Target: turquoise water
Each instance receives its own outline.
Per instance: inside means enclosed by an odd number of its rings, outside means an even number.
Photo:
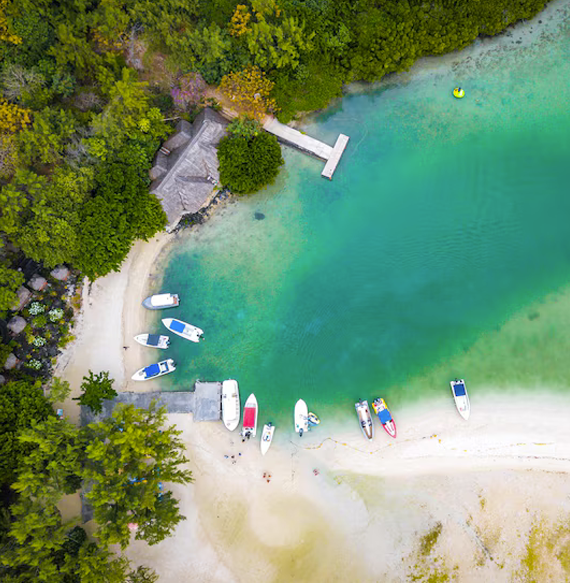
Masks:
[[[502,48],[482,49],[454,58],[441,59],[365,93],[349,95],[306,128],[307,133],[333,144],[339,131],[350,136],[349,146],[332,182],[320,178],[322,163],[287,149],[285,166],[275,186],[229,206],[204,225],[180,237],[168,259],[162,290],[181,293],[183,306],[168,313],[204,328],[206,341],[197,346],[175,337],[170,351],[180,367],[165,389],[188,390],[194,380],[238,379],[243,400],[254,391],[263,410],[278,420],[290,418],[295,401],[302,396],[316,412],[353,414],[354,399],[385,395],[392,407],[449,391],[448,381],[458,375],[467,378],[473,401],[484,388],[543,386],[564,390],[570,373],[567,355],[570,344],[561,312],[570,278],[570,46],[567,28],[529,46],[510,43]],[[468,94],[461,102],[450,95],[459,83]],[[264,213],[264,220],[255,220],[254,213]]]

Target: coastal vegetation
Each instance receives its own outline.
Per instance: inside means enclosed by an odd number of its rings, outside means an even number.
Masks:
[[[273,182],[278,174],[280,166],[284,163],[281,153],[281,149],[275,136],[263,131],[259,123],[252,119],[244,118],[232,122],[228,127],[228,135],[221,139],[218,148],[218,153],[220,176],[221,183],[237,194],[246,194],[254,192]]]
[[[131,406],[117,407],[110,418],[78,428],[65,420],[57,418],[38,384],[21,381],[7,384],[0,393],[2,401],[0,432],[2,452],[1,482],[2,498],[0,529],[0,569],[3,581],[94,582],[155,581],[154,573],[142,567],[133,572],[126,559],[111,552],[108,545],[118,543],[124,550],[135,530],[135,538],[155,544],[166,538],[183,518],[171,493],[162,487],[163,482],[184,484],[191,481],[191,473],[179,467],[185,463],[178,431],[165,427],[165,411],[152,405],[148,410],[139,410]],[[90,507],[97,525],[91,539],[79,525],[79,518],[64,523],[58,505],[64,496],[75,492],[82,487],[87,512]]]
[[[109,378],[109,372],[104,371],[95,375],[90,369],[88,376],[84,376],[81,386],[82,392],[81,396],[74,399],[79,401],[80,405],[88,407],[92,412],[97,414],[102,412],[102,404],[105,399],[112,399],[117,396],[117,392],[113,388],[113,384],[114,380]]]

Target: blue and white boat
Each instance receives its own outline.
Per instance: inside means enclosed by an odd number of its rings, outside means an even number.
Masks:
[[[168,308],[175,307],[179,306],[180,302],[178,294],[163,293],[165,294],[159,294],[153,295],[148,297],[143,300],[142,304],[146,309],[156,310]]]
[[[176,370],[176,365],[172,359],[168,359],[155,364],[152,364],[137,371],[131,378],[136,381],[144,381],[151,380],[170,373]]]
[[[203,338],[204,332],[200,328],[179,320],[170,318],[162,319],[162,323],[172,332],[186,339],[197,343]]]
[[[456,379],[450,383],[456,407],[459,413],[463,419],[468,420],[470,413],[470,403],[468,395],[466,388],[464,379]]]
[[[145,334],[141,334],[134,337],[135,341],[144,346],[161,349],[167,349],[169,345],[169,337],[165,335]]]

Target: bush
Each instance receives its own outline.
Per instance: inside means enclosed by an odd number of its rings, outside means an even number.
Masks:
[[[36,316],[33,320],[32,325],[33,323],[34,328],[42,328],[46,326],[47,322],[47,317],[43,314]]]
[[[28,311],[30,315],[35,316],[41,314],[45,311],[45,306],[44,306],[39,302],[32,302],[32,303],[29,308]]]
[[[239,135],[228,135],[221,140],[218,149],[218,154],[220,173],[220,179],[223,185],[228,187],[234,194],[248,194],[256,191],[273,182],[279,172],[279,167],[284,163],[281,153],[281,149],[276,137],[261,130],[249,138]]]

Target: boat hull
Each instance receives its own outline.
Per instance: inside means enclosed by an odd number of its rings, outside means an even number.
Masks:
[[[275,426],[271,423],[269,423],[264,425],[260,444],[261,454],[265,455],[269,449],[271,445],[275,429]]]
[[[355,403],[355,408],[359,421],[360,426],[364,436],[369,440],[372,440],[374,436],[374,424],[373,426],[372,418],[368,404],[368,403],[365,399]]]
[[[450,382],[452,393],[457,410],[460,415],[464,420],[468,420],[470,415],[470,402],[464,379],[457,379]]]
[[[167,349],[169,345],[169,337],[164,335],[156,336],[158,335],[145,334],[141,334],[134,337],[135,341],[144,346],[151,348],[163,349]],[[155,344],[151,343],[153,338],[158,338],[158,342]]]
[[[376,414],[384,429],[391,437],[396,438],[397,434],[397,430],[395,421],[392,417],[391,413],[388,408],[383,398],[378,398],[373,401],[372,406]]]
[[[258,412],[258,404],[255,396],[252,392],[248,398],[244,406],[243,419],[243,424],[241,432],[241,436],[244,438],[254,437],[256,436]]]
[[[239,389],[237,381],[233,380],[225,380],[222,385],[222,419],[225,426],[228,430],[233,431],[239,426],[241,410],[240,409],[240,404]]]
[[[187,340],[197,343],[203,338],[204,331],[197,327],[177,319],[170,318],[162,319],[163,325],[171,332]]]
[[[294,414],[294,420],[295,432],[301,436],[309,430],[308,413],[308,409],[307,405],[305,401],[300,398],[295,405]]]
[[[160,377],[175,371],[176,369],[176,365],[172,359],[168,359],[166,360],[155,364],[157,365],[151,365],[142,368],[132,375],[131,379],[135,381],[144,381],[153,380]],[[158,372],[149,377],[149,370],[156,366],[158,366]]]
[[[172,308],[179,306],[180,302],[178,294],[173,294],[168,293],[164,294],[156,294],[145,298],[142,302],[142,306],[150,310],[156,310]]]

